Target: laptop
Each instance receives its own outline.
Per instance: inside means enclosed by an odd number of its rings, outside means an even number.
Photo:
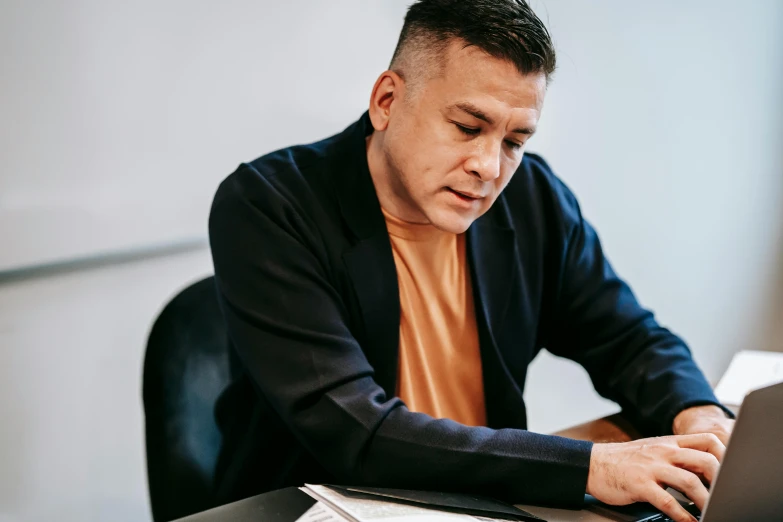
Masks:
[[[699,518],[698,510],[693,503],[678,494],[676,496],[684,507],[702,522],[775,521],[783,521],[783,383],[752,391],[744,400],[717,477],[711,487],[710,495],[704,511]],[[623,507],[607,506],[591,500],[588,509],[595,512],[608,515],[619,522],[666,522],[672,520],[648,504],[642,504]]]

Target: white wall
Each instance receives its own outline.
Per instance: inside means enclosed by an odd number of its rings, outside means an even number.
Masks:
[[[228,2],[111,3],[82,1],[65,3],[4,2],[0,8],[0,46],[4,72],[0,77],[0,257],[6,260],[40,260],[55,251],[64,257],[204,234],[208,201],[217,181],[238,163],[285,144],[315,139],[337,131],[363,110],[376,74],[388,63],[407,2],[317,1],[280,2],[239,0]],[[615,266],[662,321],[684,335],[710,378],[717,379],[736,348],[783,349],[779,319],[783,313],[783,106],[783,3],[774,0],[749,2],[709,1],[534,0],[533,4],[549,24],[560,53],[560,67],[548,97],[540,134],[531,142],[580,196],[584,211],[598,228]],[[152,320],[174,292],[211,270],[206,249],[189,253],[79,272],[0,283],[0,521],[141,520],[148,518],[139,374],[146,336]],[[595,396],[580,368],[546,355],[534,362],[526,394],[533,429],[547,432],[615,410]],[[167,218],[164,197],[149,207],[138,203],[158,181],[176,209]],[[42,83],[18,84],[14,74],[30,74]],[[236,49],[252,49],[252,64],[237,57]],[[32,60],[12,59],[8,49],[22,50]],[[60,193],[77,203],[58,209]],[[65,226],[73,215],[82,214],[78,227]],[[120,167],[101,168],[120,157]],[[51,169],[60,160],[68,169]],[[183,30],[183,39],[168,35]]]
[[[143,0],[128,2],[98,0],[42,1],[6,0],[0,3],[0,178],[0,223],[0,270],[204,236],[206,226],[205,213],[217,182],[243,161],[252,159],[262,152],[303,141],[315,141],[347,125],[365,110],[371,85],[390,60],[405,8],[401,1],[369,4],[363,0],[277,2],[238,0],[224,2]]]
[[[0,521],[137,521],[149,519],[141,401],[141,373],[145,343],[151,324],[164,305],[179,289],[211,272],[211,260],[206,247],[195,251],[143,261],[2,284],[0,288],[0,491]]]
[[[630,282],[642,302],[657,312],[660,320],[685,337],[711,381],[718,379],[733,353],[741,348],[783,350],[780,329],[783,267],[783,3],[776,0],[680,2],[673,0],[651,2],[555,0],[532,2],[548,25],[559,52],[559,69],[548,94],[540,131],[531,147],[542,153],[579,196],[585,215],[594,222],[617,269]]]

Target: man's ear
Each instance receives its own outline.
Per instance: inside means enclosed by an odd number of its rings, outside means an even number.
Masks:
[[[394,102],[399,100],[403,94],[405,86],[404,81],[398,74],[388,69],[382,73],[376,81],[373,88],[370,100],[369,113],[370,118],[375,131],[383,131],[388,127],[390,116],[394,106]]]

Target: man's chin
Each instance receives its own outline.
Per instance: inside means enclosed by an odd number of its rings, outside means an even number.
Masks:
[[[456,234],[461,234],[465,232],[476,218],[478,216],[467,216],[451,211],[444,212],[442,211],[431,216],[430,219],[431,224],[442,231]]]

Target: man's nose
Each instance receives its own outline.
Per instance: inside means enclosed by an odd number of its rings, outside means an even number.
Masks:
[[[466,169],[472,174],[485,182],[489,182],[498,178],[500,174],[500,145],[494,140],[484,140],[478,143],[474,152],[465,165]]]

